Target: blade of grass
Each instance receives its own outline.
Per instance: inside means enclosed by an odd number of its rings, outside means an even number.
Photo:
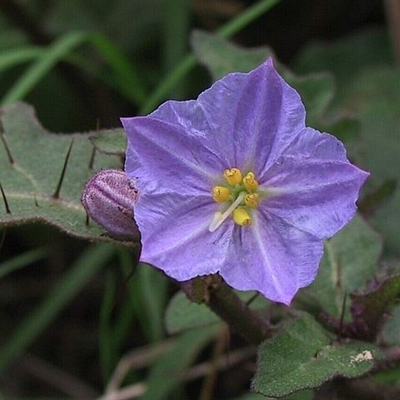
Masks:
[[[4,278],[7,275],[17,270],[25,267],[37,261],[46,257],[47,255],[47,250],[44,248],[39,248],[19,255],[15,257],[0,264],[0,279]]]
[[[144,300],[141,294],[141,282],[137,273],[137,269],[132,269],[137,267],[132,264],[132,258],[128,250],[123,248],[118,249],[119,263],[126,278],[127,301],[132,309],[132,311],[140,325],[141,330],[149,342],[151,341],[151,330],[148,321],[148,316],[146,310],[146,305],[144,304]],[[122,343],[126,336],[125,324],[121,322],[115,325],[115,334],[118,339],[118,343]]]
[[[58,62],[66,56],[86,40],[88,36],[86,34],[79,32],[73,32],[63,36],[48,47],[42,56],[33,63],[3,97],[0,104],[3,106],[23,99],[54,66]]]
[[[64,36],[47,48],[35,47],[29,47],[11,50],[1,54],[0,61],[0,71],[28,61],[36,60],[26,71],[3,98],[1,103],[4,105],[23,99],[52,68],[61,60],[65,60],[87,69],[90,63],[79,63],[71,54],[75,48],[87,42],[97,49],[111,68],[112,72],[111,77],[107,76],[106,82],[114,87],[129,100],[139,105],[142,105],[147,95],[147,91],[144,86],[137,70],[128,59],[106,36],[98,34],[87,35],[79,32],[75,32]],[[89,68],[92,73],[94,68]]]
[[[103,378],[103,382],[106,384],[114,368],[114,361],[115,347],[112,333],[111,316],[115,299],[116,285],[115,275],[110,271],[108,274],[102,303],[100,313],[100,323],[99,346],[99,354]]]
[[[141,296],[146,309],[146,312],[150,336],[149,340],[153,342],[161,340],[165,336],[164,321],[164,313],[167,301],[166,299],[168,282],[164,275],[163,275],[153,267],[139,262],[137,272],[140,282]]]
[[[162,56],[164,69],[164,73],[169,73],[178,63],[188,51],[188,38],[191,9],[190,3],[186,0],[164,0],[162,18],[163,22],[162,31]],[[184,97],[185,83],[182,79],[175,88],[171,96],[175,98],[180,98]]]
[[[175,86],[196,64],[196,57],[192,54],[187,54],[181,61],[162,81],[148,99],[142,108],[140,109],[139,114],[144,115],[152,111],[161,101],[165,99],[168,94]],[[254,20],[266,12],[281,0],[261,0],[248,8],[240,15],[222,26],[216,33],[222,37],[228,38],[242,29]]]
[[[89,281],[100,268],[104,266],[113,255],[115,250],[111,245],[102,244],[89,247],[73,264],[54,288],[49,293],[40,305],[22,322],[9,339],[3,342],[3,346],[0,350],[0,372],[4,369],[10,361],[22,354],[27,347],[34,341],[39,334],[45,330],[54,319]]]
[[[113,80],[120,93],[130,100],[138,105],[142,105],[147,97],[147,91],[137,70],[127,57],[104,35],[97,34],[89,36],[89,41],[101,54],[113,70]]]
[[[140,115],[146,115],[152,111],[167,97],[170,92],[175,86],[186,74],[190,72],[192,68],[196,65],[196,59],[193,54],[189,54],[182,59],[179,63],[162,81],[157,87],[147,100],[139,112]]]
[[[113,326],[113,332],[114,348],[118,350],[123,348],[127,340],[133,336],[135,337],[140,335],[140,329],[136,328],[136,325],[139,323],[134,319],[138,317],[138,305],[134,306],[132,302],[128,297],[128,290],[129,292],[128,282],[122,288],[122,292],[126,292],[118,305],[119,309],[118,316]]]
[[[126,248],[118,247],[117,254],[121,268],[128,270],[127,279],[122,283],[117,283],[115,274],[110,274],[105,290],[100,317],[100,358],[102,367],[104,382],[106,384],[112,371],[115,367],[120,356],[123,351],[127,338],[130,342],[132,335],[136,335],[136,330],[133,324],[135,318],[139,318],[139,313],[143,313],[143,306],[137,302],[137,295],[134,300],[128,297],[138,293],[136,282],[134,290],[129,290],[131,287],[131,283],[135,280],[135,276],[131,276],[132,268],[132,256]],[[147,320],[143,323],[147,324]]]
[[[269,10],[278,3],[281,1],[279,0],[261,0],[252,6],[247,8],[243,13],[222,26],[217,32],[218,35],[224,38],[228,38],[235,34],[244,28],[254,20],[258,18]]]
[[[129,331],[126,330],[133,317],[137,318],[141,329],[149,342],[154,342],[160,340],[164,337],[164,315],[166,300],[168,282],[162,274],[153,267],[146,264],[139,263],[135,268],[134,275],[131,275],[133,266],[132,261],[132,257],[126,249],[120,249],[118,254],[120,265],[125,274],[129,278],[126,282],[127,298],[128,303],[126,307],[130,306],[132,310],[126,309],[122,309],[123,314],[116,320],[114,334],[120,346]]]
[[[0,72],[13,67],[17,65],[22,64],[39,58],[44,55],[45,49],[40,47],[21,47],[23,48],[18,48],[6,51],[0,52]]]

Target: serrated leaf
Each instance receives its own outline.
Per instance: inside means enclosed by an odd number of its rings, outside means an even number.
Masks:
[[[184,292],[178,292],[171,300],[166,311],[166,325],[167,331],[171,334],[218,323],[222,320],[204,304],[198,304],[189,300]],[[260,310],[262,309],[266,309],[270,303],[260,296],[258,296],[251,304],[251,308]],[[242,301],[246,302],[254,296],[254,292],[237,292]]]
[[[4,198],[0,197],[0,225],[7,226],[18,225],[38,221],[53,225],[74,236],[91,240],[112,241],[103,234],[103,230],[92,222],[88,224],[85,211],[81,203],[81,193],[86,182],[96,171],[106,168],[121,168],[121,161],[119,157],[105,155],[97,151],[93,154],[93,146],[89,140],[90,135],[94,135],[94,132],[86,134],[53,134],[48,132],[39,124],[31,107],[25,104],[18,103],[0,109],[1,132],[0,153],[0,183],[4,193]],[[58,187],[70,145],[71,149],[60,189]]]
[[[268,397],[283,397],[299,390],[318,387],[326,381],[339,376],[350,378],[358,377],[368,372],[373,366],[374,360],[381,357],[379,349],[371,344],[357,341],[333,344],[331,339],[321,326],[308,314],[302,313],[300,317],[287,323],[281,333],[272,339],[265,341],[259,348],[257,373],[252,384],[252,389]]]
[[[353,220],[335,236],[331,239],[326,241],[324,254],[316,280],[308,288],[304,290],[300,299],[305,301],[320,309],[336,317],[340,316],[342,310],[342,306],[346,295],[363,288],[369,280],[373,278],[382,249],[382,241],[379,235],[373,231],[363,219],[359,216],[355,216]],[[350,318],[348,306],[345,315],[345,319]]]
[[[376,337],[383,323],[389,309],[393,304],[396,299],[400,298],[400,275],[395,275],[387,278],[381,282],[374,285],[375,287],[365,293],[355,294],[351,294],[352,304],[351,309],[353,320],[352,324],[359,336],[366,340],[373,341]]]

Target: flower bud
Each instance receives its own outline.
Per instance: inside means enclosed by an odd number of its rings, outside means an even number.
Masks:
[[[102,170],[93,176],[87,183],[82,194],[82,203],[88,215],[96,222],[107,231],[108,235],[116,240],[138,242],[140,235],[138,228],[133,217],[133,208],[138,195],[134,185],[134,181],[127,176],[123,171],[117,170]]]

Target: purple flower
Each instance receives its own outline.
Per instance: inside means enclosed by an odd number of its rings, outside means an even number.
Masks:
[[[289,304],[299,288],[305,287],[314,280],[323,251],[323,240],[332,236],[354,216],[359,191],[368,174],[348,162],[343,144],[332,136],[305,126],[305,110],[298,93],[282,80],[270,59],[250,73],[232,73],[218,81],[195,100],[185,101],[168,101],[146,117],[123,118],[122,122],[129,138],[125,169],[129,177],[136,179],[138,199],[134,206],[135,218],[142,235],[142,251],[141,260],[154,265],[176,280],[183,281],[202,275],[219,273],[229,285],[238,290],[257,290],[270,300]]]

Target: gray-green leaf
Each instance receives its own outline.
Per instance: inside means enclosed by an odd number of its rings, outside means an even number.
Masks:
[[[299,299],[306,302],[322,311],[326,312],[336,317],[340,316],[342,310],[342,306],[346,295],[351,293],[355,290],[359,290],[365,288],[367,281],[373,278],[374,274],[377,270],[378,260],[382,250],[382,241],[379,235],[373,231],[361,217],[356,216],[350,223],[331,239],[325,242],[325,252],[319,270],[317,278],[307,289],[305,289]],[[350,316],[348,307],[347,306],[345,316],[347,320]]]
[[[272,339],[265,341],[260,347],[258,357],[258,367],[252,386],[253,390],[269,397],[283,397],[302,389],[318,387],[328,380],[340,376],[348,378],[358,377],[368,372],[373,366],[375,360],[381,357],[379,349],[372,344],[356,341],[341,343],[333,343],[332,339],[324,330],[310,315],[303,313],[298,319],[292,320],[287,323],[281,333]]]
[[[93,132],[85,134],[55,134],[47,132],[38,122],[32,108],[25,104],[17,103],[0,109],[0,181],[2,192],[0,196],[0,225],[7,226],[24,224],[37,221],[53,225],[72,235],[91,240],[111,241],[103,234],[103,230],[92,221],[88,222],[85,212],[81,203],[81,194],[86,181],[98,170],[108,168],[122,168],[121,157],[106,155],[95,149],[89,138],[97,133]],[[107,131],[100,131],[101,135],[106,135]]]

